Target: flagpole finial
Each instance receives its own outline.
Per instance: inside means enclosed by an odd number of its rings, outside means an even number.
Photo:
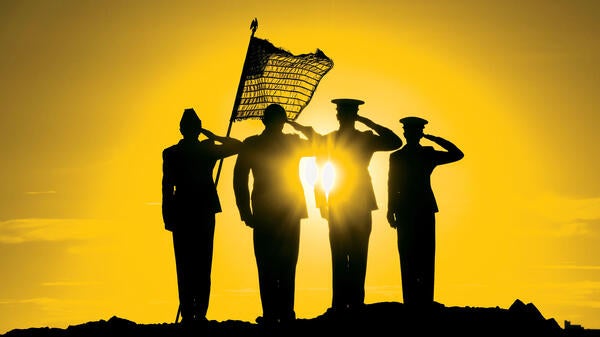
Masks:
[[[252,34],[253,36],[258,27],[258,22],[257,18],[254,18],[250,26],[250,29],[252,30]]]

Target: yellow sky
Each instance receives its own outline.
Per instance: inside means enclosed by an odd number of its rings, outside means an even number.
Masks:
[[[170,233],[164,230],[160,213],[161,150],[179,140],[178,123],[184,108],[195,107],[205,127],[220,135],[225,135],[253,18],[260,20],[256,35],[297,54],[321,49],[336,62],[297,121],[327,133],[337,126],[332,98],[351,97],[365,100],[360,113],[402,134],[398,118],[415,114],[430,120],[426,132],[449,139],[465,152],[464,160],[434,170],[432,179],[439,206],[435,300],[448,306],[508,307],[517,299],[535,304],[545,317],[600,329],[600,179],[599,123],[600,51],[600,4],[594,1],[412,1],[213,1],[111,1],[9,1],[0,1],[0,134],[2,145],[0,204],[0,333],[16,328],[47,326],[59,327],[118,316],[142,323],[173,322],[177,311],[176,277]],[[234,158],[225,159],[218,186],[224,211],[217,216],[212,291],[208,319],[253,321],[261,312],[251,232],[239,219],[232,192],[231,175]],[[380,210],[374,212],[366,285],[366,302],[402,301],[395,231],[385,221],[387,163],[388,153],[376,153],[370,166]],[[330,260],[326,222],[320,218],[308,191],[310,218],[303,223],[297,278],[296,309],[299,318],[315,317],[328,309],[331,293]],[[235,122],[231,135],[240,139],[263,130],[259,121]]]

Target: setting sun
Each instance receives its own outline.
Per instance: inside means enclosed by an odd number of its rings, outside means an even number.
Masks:
[[[327,196],[333,187],[335,182],[335,169],[332,163],[328,161],[321,166],[317,164],[315,157],[307,157],[302,159],[300,166],[300,174],[303,184],[310,187],[313,187],[320,183]]]
[[[304,185],[312,187],[316,184],[318,178],[319,172],[316,162],[315,157],[304,157],[300,162],[300,170],[299,168],[301,180]]]
[[[326,162],[321,170],[321,184],[327,196],[334,186],[335,182],[335,168],[334,166],[330,161]]]

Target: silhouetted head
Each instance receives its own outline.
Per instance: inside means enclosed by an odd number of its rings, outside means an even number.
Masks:
[[[287,115],[285,109],[281,105],[277,104],[271,104],[265,109],[262,121],[266,128],[272,129],[276,128],[282,130],[284,125],[287,120]]]
[[[336,108],[337,112],[336,116],[341,125],[346,124],[353,124],[358,114],[359,106],[360,105],[364,104],[364,101],[356,99],[342,98],[334,99],[330,102],[336,104]]]
[[[202,125],[201,121],[193,108],[186,108],[183,113],[182,117],[180,121],[180,130],[181,134],[185,137],[198,137],[201,131]]]
[[[399,122],[403,124],[404,134],[407,143],[418,143],[423,136],[423,132],[424,128],[428,121],[422,118],[413,116],[401,118]]]

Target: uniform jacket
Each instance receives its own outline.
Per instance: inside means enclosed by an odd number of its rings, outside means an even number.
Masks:
[[[324,144],[325,150],[321,149],[317,160],[321,162],[329,161],[333,164],[335,171],[335,181],[326,201],[323,196],[323,192],[316,190],[317,207],[329,207],[330,209],[370,211],[378,209],[377,203],[371,177],[368,169],[374,152],[390,149],[389,141],[383,137],[376,135],[371,131],[350,130],[342,133],[338,130],[325,135]]]
[[[178,143],[163,150],[162,209],[165,228],[171,231],[181,224],[192,219],[196,219],[201,216],[222,212],[221,206],[213,176],[213,170],[217,161],[222,158],[229,156],[235,153],[234,149],[215,144],[213,140],[186,140],[182,139]]]
[[[389,158],[388,185],[388,210],[392,211],[398,217],[408,216],[414,212],[429,212],[434,213],[439,211],[438,207],[431,184],[431,174],[436,166],[456,161],[463,157],[462,152],[453,144],[438,137],[438,143],[448,151],[440,151],[435,149],[431,146],[405,146],[391,154]]]
[[[276,219],[284,217],[290,219],[294,218],[299,219],[308,217],[307,209],[303,186],[299,177],[299,165],[301,157],[312,155],[311,142],[293,134],[278,133],[270,134],[264,132],[245,139],[241,151],[238,156],[234,170],[234,192],[241,219],[244,221],[248,220],[253,216],[263,219],[271,218]],[[251,172],[252,178],[252,192],[249,188],[249,178]]]

